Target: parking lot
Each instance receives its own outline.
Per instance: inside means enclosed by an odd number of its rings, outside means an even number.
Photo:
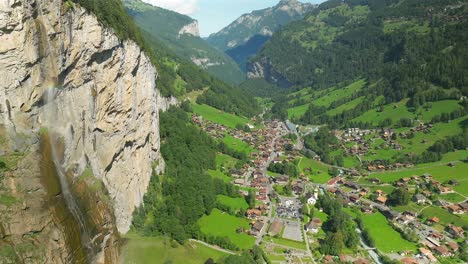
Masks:
[[[302,242],[303,241],[302,232],[302,225],[300,222],[292,221],[284,221],[285,229],[284,228],[283,238],[293,240]]]
[[[302,215],[300,212],[302,206],[300,202],[296,199],[281,199],[281,203],[278,205],[277,209],[277,213],[278,217],[282,218],[295,219],[301,219]]]

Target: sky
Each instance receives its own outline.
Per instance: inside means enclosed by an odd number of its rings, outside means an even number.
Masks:
[[[273,6],[277,4],[280,0],[142,0],[145,2],[187,15],[199,21],[200,32],[203,38],[209,36],[209,34],[217,32],[235,20],[243,14],[252,12],[253,11]],[[299,0],[302,2],[319,3],[325,0]]]

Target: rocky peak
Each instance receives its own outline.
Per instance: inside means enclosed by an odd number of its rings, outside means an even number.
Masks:
[[[178,35],[179,37],[184,34],[188,34],[196,37],[200,37],[200,35],[198,21],[194,20],[193,22],[182,27],[178,33]]]

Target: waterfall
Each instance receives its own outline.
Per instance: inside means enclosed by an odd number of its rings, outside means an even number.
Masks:
[[[87,262],[91,263],[96,255],[95,249],[92,247],[90,231],[87,226],[86,218],[79,206],[77,201],[73,195],[71,187],[72,179],[68,179],[64,162],[65,158],[65,148],[66,142],[60,142],[65,139],[60,137],[63,133],[62,125],[67,123],[69,118],[75,118],[76,113],[67,112],[63,109],[66,103],[73,104],[73,102],[59,103],[54,100],[60,95],[61,90],[57,87],[58,73],[57,66],[58,60],[56,54],[60,52],[55,50],[51,45],[47,31],[47,29],[43,23],[44,16],[41,1],[38,1],[38,16],[35,21],[38,39],[38,48],[42,59],[41,68],[42,73],[44,90],[41,98],[43,110],[43,114],[40,118],[41,126],[47,129],[47,133],[50,141],[50,154],[54,167],[56,175],[60,184],[61,193],[67,208],[78,225],[80,233],[80,242],[86,254]]]

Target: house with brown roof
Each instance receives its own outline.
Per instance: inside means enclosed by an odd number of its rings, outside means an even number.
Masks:
[[[453,253],[450,251],[449,250],[446,246],[442,245],[440,246],[439,246],[435,248],[434,249],[435,252],[440,256],[444,257],[448,257],[453,256]]]
[[[368,264],[370,263],[369,260],[360,258],[361,259],[358,259],[354,261],[353,260],[353,264]]]
[[[381,203],[379,204],[385,205],[388,199],[386,198],[388,197],[380,196],[376,198],[376,202]]]
[[[459,249],[459,247],[457,243],[453,242],[447,242],[447,246],[454,252],[457,252]]]
[[[438,217],[434,216],[435,217],[428,218],[427,221],[429,224],[435,224],[439,223],[440,219]]]
[[[452,236],[456,238],[463,237],[464,235],[464,229],[460,227],[449,224],[446,229],[448,233],[452,235]]]
[[[455,204],[450,204],[452,205],[447,206],[448,211],[453,214],[464,214],[464,210],[460,206]]]
[[[417,259],[413,258],[403,258],[402,260],[401,258],[401,263],[404,264],[417,264],[419,263]]]
[[[261,221],[259,221],[255,222],[252,226],[252,229],[257,232],[260,232],[262,229],[264,225],[265,224]]]

